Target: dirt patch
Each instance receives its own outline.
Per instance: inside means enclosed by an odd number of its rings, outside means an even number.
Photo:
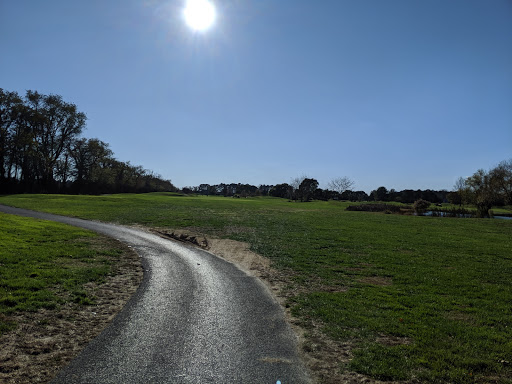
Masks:
[[[407,345],[411,344],[411,340],[410,339],[406,337],[402,337],[387,335],[381,335],[377,338],[376,342],[383,345],[388,346]]]
[[[380,286],[388,286],[392,285],[392,280],[390,277],[378,276],[368,276],[360,279],[358,281],[365,284]]]
[[[209,251],[216,255],[221,257],[233,263],[246,272],[257,277],[263,277],[268,275],[271,270],[271,265],[270,260],[250,251],[249,244],[237,241],[226,239],[210,239],[209,244]]]
[[[251,251],[249,244],[233,240],[208,237],[202,234],[188,230],[171,230],[163,228],[154,228],[150,231],[160,236],[192,244],[202,248],[235,264],[241,269],[252,276],[261,277],[266,277],[272,271],[270,260]]]
[[[317,383],[328,384],[338,384],[342,383],[349,384],[358,384],[362,383],[373,384],[392,384],[397,382],[383,382],[343,368],[349,364],[352,358],[352,351],[356,344],[352,341],[342,342],[337,342],[330,339],[319,331],[321,324],[310,324],[311,329],[308,327],[308,335],[302,344],[305,355],[305,360],[310,370],[315,377]]]
[[[165,229],[153,229],[150,231],[156,234],[165,238],[176,240],[181,242],[190,243],[194,245],[198,246],[204,249],[209,249],[209,243],[207,239],[203,236],[197,234],[193,236],[190,232],[181,230],[170,231]],[[143,229],[145,228],[137,227],[139,229]]]
[[[448,319],[457,321],[465,323],[471,325],[476,325],[477,321],[474,316],[468,313],[461,312],[457,311],[450,311],[445,315]]]
[[[132,250],[116,240],[100,237],[94,247],[119,248],[125,250],[121,256],[112,256],[113,268],[110,278],[105,283],[100,285],[91,283],[85,285],[85,290],[95,297],[95,305],[83,306],[68,302],[57,310],[48,310],[42,309],[36,312],[25,312],[7,316],[6,319],[18,323],[17,329],[0,336],[0,382],[5,384],[36,383],[45,383],[51,380],[59,370],[72,360],[91,340],[99,334],[125,305],[142,281],[143,271],[139,256]]]

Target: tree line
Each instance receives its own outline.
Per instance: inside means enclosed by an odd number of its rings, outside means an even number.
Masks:
[[[199,186],[183,188],[183,192],[189,194],[211,195],[232,197],[270,196],[305,202],[313,200],[340,200],[356,202],[369,201],[375,201],[412,203],[421,199],[436,203],[448,202],[449,191],[443,190],[439,191],[429,190],[409,190],[397,191],[393,189],[389,190],[382,186],[368,194],[364,191],[352,191],[354,181],[345,176],[332,179],[328,184],[326,189],[319,188],[319,183],[316,179],[303,175],[291,179],[289,183],[283,183],[275,185],[264,185],[256,186],[248,184],[233,183],[229,184],[222,183],[213,185],[207,184],[200,184]]]
[[[363,191],[352,192],[347,189],[353,185],[353,181],[346,177],[334,179],[329,185],[331,189],[321,189],[317,180],[306,176],[301,176],[293,179],[289,183],[285,183],[274,185],[262,185],[256,186],[248,184],[235,183],[227,184],[223,183],[211,185],[209,184],[201,184],[198,186],[182,188],[182,192],[189,194],[212,195],[230,197],[270,196],[284,198],[296,201],[325,200],[334,199],[351,199],[362,201],[369,196]]]
[[[0,193],[73,193],[77,194],[132,193],[178,190],[170,180],[166,180],[149,170],[116,159],[108,144],[96,138],[89,139],[81,136],[86,126],[86,115],[73,104],[64,101],[60,95],[45,95],[29,89],[23,98],[15,92],[10,92],[0,88]],[[339,177],[331,180],[326,189],[321,189],[317,180],[305,175],[294,178],[288,183],[257,186],[239,183],[208,185],[182,188],[184,193],[243,197],[250,196],[271,196],[306,202],[311,200],[390,201],[408,203],[423,200],[435,203],[451,202],[458,205],[471,204],[477,207],[478,216],[487,217],[492,206],[512,204],[512,158],[487,171],[480,169],[470,177],[458,179],[453,191],[415,190],[389,190],[382,186],[368,194],[363,191],[352,191],[354,183],[349,177]]]
[[[353,186],[352,180],[349,184],[338,184],[338,188],[331,180],[326,189],[319,188],[319,184],[316,179],[307,177],[293,178],[289,183],[283,183],[275,185],[264,185],[256,186],[248,184],[233,183],[229,184],[222,183],[213,185],[207,184],[200,184],[199,186],[182,188],[182,191],[187,194],[213,195],[217,196],[233,197],[272,196],[297,201],[326,200],[367,201],[400,202],[410,204],[420,199],[429,201],[433,203],[439,203],[448,202],[451,192],[444,190],[437,191],[428,189],[426,190],[408,190],[397,191],[393,189],[388,190],[387,188],[382,186],[368,194],[364,191],[355,191],[349,188]]]
[[[231,197],[269,196],[289,199],[295,201],[328,200],[339,200],[366,201],[370,197],[363,191],[354,191],[350,190],[354,183],[349,177],[340,177],[332,180],[329,184],[327,189],[321,189],[317,180],[304,175],[292,179],[289,183],[283,183],[275,185],[262,185],[256,186],[248,184],[234,183],[228,184],[222,183],[213,185],[207,184],[203,184],[193,187],[186,187],[181,190],[186,193],[205,195],[211,195]]]
[[[229,184],[202,184],[196,187],[189,187],[183,188],[182,192],[207,195],[243,197],[256,196],[270,196],[289,199],[295,201],[330,200],[396,202],[407,204],[412,204],[419,201],[424,201],[435,204],[448,203],[459,205],[470,204],[476,206],[478,217],[489,217],[489,210],[494,206],[512,205],[512,160],[503,161],[497,166],[488,171],[479,170],[470,177],[458,179],[452,191],[442,190],[417,190],[407,189],[399,191],[382,186],[372,191],[369,195],[363,191],[352,191],[354,181],[346,177],[339,177],[330,181],[326,189],[321,189],[317,180],[304,175],[294,178],[288,183],[283,183],[275,185],[264,185],[256,186],[248,184],[233,183]]]
[[[399,191],[393,189],[389,190],[382,186],[371,192],[367,200],[371,201],[398,202],[410,204],[420,201],[426,201],[432,203],[444,203],[449,202],[458,206],[471,205],[477,208],[477,217],[487,217],[491,216],[490,210],[494,206],[499,206],[512,205],[512,158],[501,162],[496,166],[487,171],[480,169],[467,178],[459,177],[456,182],[452,191],[442,190],[438,191],[429,189],[425,190],[412,190],[408,189]],[[353,200],[349,198],[342,198],[345,200]]]
[[[141,167],[117,160],[108,144],[96,138],[89,139],[81,136],[86,126],[86,115],[78,110],[75,104],[65,102],[60,95],[45,95],[29,89],[23,98],[16,92],[10,92],[0,88],[0,193],[58,193],[95,194],[132,192],[173,191],[177,190],[171,182],[152,172]]]
[[[439,191],[427,189],[428,190],[416,190],[408,189],[400,191],[393,189],[388,190],[386,187],[382,186],[374,190],[372,190],[369,196],[369,201],[398,202],[407,204],[411,204],[419,200],[423,200],[438,204],[448,202],[449,198],[450,192],[446,190],[439,190]]]

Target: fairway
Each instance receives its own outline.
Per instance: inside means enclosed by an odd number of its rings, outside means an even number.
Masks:
[[[282,295],[287,296],[287,305],[306,332],[305,351],[314,356],[318,354],[320,335],[350,354],[333,356],[338,377],[349,377],[354,371],[376,379],[433,382],[486,382],[509,383],[512,375],[512,288],[509,283],[512,272],[512,220],[459,219],[406,216],[344,211],[348,203],[332,201],[328,202],[294,203],[275,198],[238,199],[218,197],[179,196],[170,194],[143,194],[138,195],[82,196],[42,195],[16,195],[0,197],[1,204],[102,221],[186,230],[206,235],[248,242],[252,250],[270,259],[282,277]],[[321,382],[330,382],[326,375]]]

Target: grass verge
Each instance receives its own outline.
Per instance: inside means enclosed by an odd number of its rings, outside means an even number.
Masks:
[[[350,357],[338,360],[338,373],[357,372],[379,380],[469,383],[477,382],[510,383],[512,375],[512,288],[509,283],[512,270],[512,222],[504,220],[463,219],[405,216],[345,211],[346,203],[334,202],[292,203],[272,198],[234,199],[215,197],[180,197],[163,194],[146,195],[68,196],[22,195],[0,197],[0,203],[61,214],[122,223],[174,228],[186,228],[206,234],[248,242],[252,250],[269,258],[287,277],[288,305],[304,327],[311,333],[319,330],[333,342],[350,344]]]
[[[54,310],[67,301],[80,305],[94,304],[94,297],[84,289],[84,285],[91,282],[102,283],[111,270],[111,257],[118,255],[123,251],[113,248],[104,248],[98,241],[98,236],[94,233],[61,224],[4,214],[0,214],[0,335],[13,329],[17,325],[8,319],[10,314],[28,311],[32,312],[42,309]]]
[[[24,383],[47,382],[65,365],[75,357],[88,342],[98,335],[121,309],[137,288],[142,278],[142,269],[138,255],[115,240],[73,227],[55,223],[10,215],[0,214],[0,346],[0,383]]]

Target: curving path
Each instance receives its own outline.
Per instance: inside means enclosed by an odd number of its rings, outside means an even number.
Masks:
[[[259,280],[246,274],[233,265],[205,251],[173,242],[137,229],[8,207],[0,205],[1,212],[61,222],[95,231],[116,238],[133,247],[141,257],[145,272],[143,282],[135,294],[111,324],[74,359],[51,383],[103,383],[275,383],[279,380],[283,383],[311,383],[310,379],[298,355],[296,337],[286,322],[282,309]]]

